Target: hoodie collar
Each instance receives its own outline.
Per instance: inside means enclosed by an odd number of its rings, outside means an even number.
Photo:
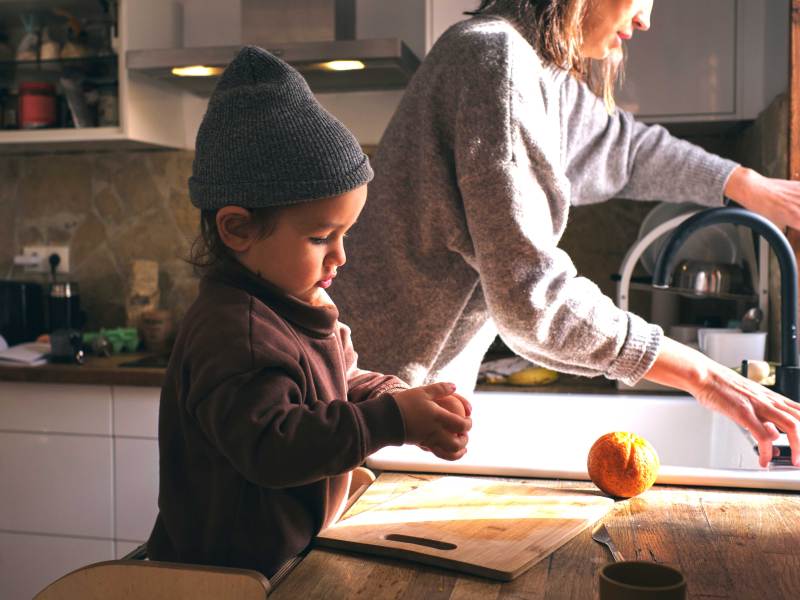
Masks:
[[[332,303],[320,306],[313,305],[287,293],[253,273],[237,261],[233,260],[225,260],[222,264],[208,273],[203,279],[217,281],[242,290],[253,296],[265,304],[282,318],[311,333],[321,336],[327,336],[334,332],[339,313],[337,307]]]

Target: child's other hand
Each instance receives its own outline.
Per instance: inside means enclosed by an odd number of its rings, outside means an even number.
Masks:
[[[471,405],[466,398],[455,392],[449,395],[437,398],[432,400],[440,406],[462,417],[470,417],[472,410]],[[428,447],[424,445],[418,446],[424,450],[432,453],[438,457],[447,460],[456,460],[462,457],[466,451],[466,447],[461,451],[457,453],[449,452],[443,448],[439,447]],[[464,436],[464,445],[468,442],[467,433],[455,434],[458,436]]]
[[[454,392],[454,393],[444,396],[431,399],[440,406],[462,417],[470,417],[472,410],[471,404],[462,396]]]
[[[446,460],[457,460],[466,452],[467,434],[472,424],[471,418],[456,413],[440,405],[440,403],[453,407],[456,400],[467,416],[472,409],[466,400],[454,394],[455,387],[451,384],[443,383],[436,383],[395,393],[394,397],[403,416],[406,429],[406,441],[428,449],[437,456]]]

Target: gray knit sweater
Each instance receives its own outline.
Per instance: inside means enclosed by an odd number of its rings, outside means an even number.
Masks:
[[[663,334],[661,328],[618,308],[593,282],[578,276],[570,257],[558,248],[571,205],[594,203],[615,197],[722,205],[724,183],[737,165],[671,136],[664,128],[638,123],[621,109],[609,116],[602,102],[586,86],[564,72],[545,65],[528,42],[508,22],[496,17],[477,17],[453,26],[438,40],[412,80],[381,141],[373,162],[376,173],[365,209],[347,241],[348,262],[331,291],[344,319],[352,328],[354,345],[364,368],[398,375],[414,386],[428,380],[452,380],[464,392],[473,388],[481,359],[497,333],[520,356],[562,372],[618,379],[632,385],[650,369],[657,355]]]

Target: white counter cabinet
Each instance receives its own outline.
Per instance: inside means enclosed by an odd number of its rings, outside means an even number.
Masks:
[[[633,39],[626,43],[628,49],[624,82],[617,94],[618,104],[647,122],[665,122],[736,121],[753,119],[779,94],[787,90],[788,78],[789,1],[784,0],[670,0],[654,3],[651,29],[647,32],[635,32]],[[464,18],[463,12],[477,7],[477,0],[427,0],[426,49],[452,24]]]
[[[0,382],[0,507],[0,596],[6,600],[27,599],[58,577],[85,564],[120,557],[147,539],[157,512],[158,470],[157,423],[159,388],[93,385]]]

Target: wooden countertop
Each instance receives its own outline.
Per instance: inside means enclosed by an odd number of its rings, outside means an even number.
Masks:
[[[604,521],[613,539],[625,558],[667,563],[680,569],[687,579],[689,599],[797,599],[800,592],[800,494],[723,489],[656,486],[639,497],[618,502]],[[611,558],[605,547],[593,541],[587,529],[516,579],[505,583],[408,562],[326,549],[313,549],[270,595],[270,600],[295,599],[393,598],[435,600],[587,599],[597,597],[598,571]],[[395,479],[394,497],[414,487],[420,479],[435,479],[436,475],[385,473]],[[567,489],[597,489],[589,482],[536,480],[537,485]],[[369,490],[359,505],[361,510],[370,508]],[[383,493],[380,502],[389,499]]]
[[[120,364],[144,358],[149,355],[140,353],[123,353],[106,358],[88,356],[84,365],[53,363],[33,367],[0,365],[0,381],[102,385],[116,385],[160,387],[164,380],[165,368],[122,367]]]
[[[88,355],[84,365],[54,363],[33,367],[0,365],[0,381],[13,381],[47,383],[125,385],[138,386],[159,387],[163,384],[166,368],[120,367],[121,363],[134,361],[149,356],[143,353],[123,353],[107,358]],[[590,378],[561,374],[555,383],[539,386],[512,386],[479,384],[475,390],[533,393],[600,393],[611,394],[631,392],[617,390],[614,382],[602,377]]]

